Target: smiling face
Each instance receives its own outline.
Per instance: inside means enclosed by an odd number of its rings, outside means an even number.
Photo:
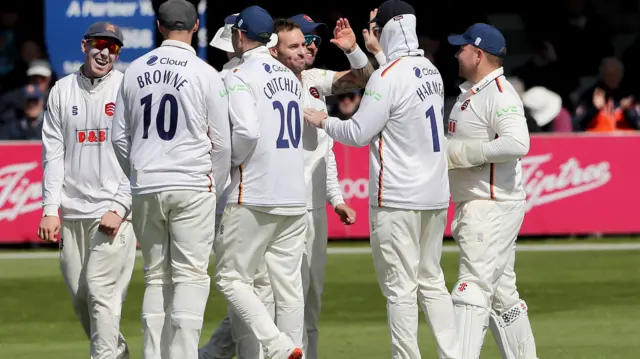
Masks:
[[[116,41],[106,38],[91,38],[82,40],[82,48],[85,55],[85,65],[87,74],[97,77],[105,76],[112,68],[119,55],[121,47]]]
[[[289,31],[282,31],[278,32],[278,42],[276,46],[270,49],[271,53],[275,57],[295,74],[302,72],[306,66],[306,58],[307,46],[305,46],[305,39],[300,29],[296,28]]]
[[[305,35],[305,39],[307,44],[306,49],[305,60],[307,68],[313,67],[314,62],[318,52],[319,46],[321,42],[321,37],[317,33],[315,29],[309,34]]]

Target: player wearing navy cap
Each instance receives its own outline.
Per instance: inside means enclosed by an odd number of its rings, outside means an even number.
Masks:
[[[208,341],[199,351],[199,359],[230,359],[236,356],[236,344],[233,338],[231,324],[230,314],[224,317]],[[225,25],[217,30],[209,45],[226,52],[228,57],[229,61],[223,65],[220,75],[224,78],[227,72],[235,68],[240,63],[241,58],[235,54],[232,42],[232,37],[233,27],[239,12],[226,17],[224,21]],[[275,305],[273,301],[273,293],[264,261],[260,266],[254,281],[254,289],[273,318],[275,315]],[[226,206],[228,193],[231,189],[229,176],[225,185],[225,189],[221,196],[219,196],[216,211],[216,223],[215,228],[217,234],[221,221],[222,215]],[[278,38],[276,34],[272,34],[270,40],[266,45],[269,49],[278,43]],[[239,344],[243,345],[243,339]]]
[[[347,145],[360,147],[368,144],[370,149],[370,177],[369,184],[371,239],[374,266],[383,295],[387,298],[387,311],[393,358],[412,359],[421,358],[418,343],[419,303],[425,313],[435,338],[440,358],[458,358],[458,350],[453,306],[440,264],[443,237],[449,200],[449,189],[442,117],[444,102],[442,78],[437,68],[419,51],[414,8],[402,1],[392,0],[382,4],[375,15],[373,31],[389,63],[375,71],[368,83],[358,111],[351,119],[344,121],[337,118],[327,118],[326,113],[305,108],[305,119],[310,123],[325,130],[331,138]]]
[[[452,199],[457,206],[451,230],[460,248],[459,278],[452,292],[461,346],[461,359],[475,359],[479,357],[487,326],[491,329],[504,359],[537,359],[535,343],[527,313],[527,304],[520,298],[516,288],[514,267],[515,257],[515,244],[525,213],[525,191],[520,159],[528,153],[530,140],[522,102],[515,89],[504,77],[502,63],[507,51],[505,39],[499,30],[487,24],[473,24],[464,34],[449,37],[450,44],[460,47],[457,54],[460,76],[468,80],[460,86],[462,92],[458,97],[449,118],[448,162]]]
[[[111,135],[116,99],[123,75],[113,68],[124,41],[121,30],[115,25],[107,22],[98,22],[91,25],[85,34],[81,45],[86,58],[83,66],[76,72],[57,81],[50,93],[44,113],[42,134],[43,148],[43,215],[38,231],[39,238],[55,242],[54,235],[60,232],[60,268],[69,292],[75,312],[91,342],[90,353],[92,358],[129,358],[129,353],[124,338],[119,332],[119,319],[134,265],[136,240],[130,221],[131,194],[129,182],[119,165],[111,145]]]
[[[257,358],[263,353],[269,359],[298,359],[302,357],[302,336],[304,316],[304,302],[300,270],[306,227],[306,191],[304,179],[304,157],[302,143],[303,124],[301,120],[302,102],[302,87],[300,82],[288,68],[272,57],[266,46],[273,32],[273,19],[265,10],[257,6],[250,6],[239,13],[233,27],[232,40],[235,53],[242,58],[240,64],[226,75],[225,82],[229,98],[229,109],[232,128],[231,189],[214,248],[216,255],[216,286],[226,298],[235,315],[231,320],[235,340],[240,341],[243,336],[254,336],[260,345],[252,346],[238,345],[238,358]],[[254,290],[252,283],[255,274],[262,261],[266,262],[277,308],[277,325]]]

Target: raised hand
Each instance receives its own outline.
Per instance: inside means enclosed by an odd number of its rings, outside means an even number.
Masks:
[[[376,25],[375,23],[369,23],[368,29],[364,29],[362,32],[365,41],[365,45],[367,49],[371,54],[375,55],[382,51],[381,47],[377,38],[374,33],[374,29]],[[378,12],[377,8],[370,12],[370,21],[374,19]]]
[[[336,45],[342,50],[347,53],[351,53],[356,49],[357,45],[356,38],[355,34],[350,26],[349,21],[345,18],[341,18],[337,20],[336,25],[333,32],[334,38],[329,41]]]

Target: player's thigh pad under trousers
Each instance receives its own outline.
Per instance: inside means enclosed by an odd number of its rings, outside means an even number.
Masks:
[[[91,319],[89,303],[90,302],[86,277],[86,265],[88,261],[90,244],[89,230],[91,226],[96,220],[91,219],[87,220],[62,220],[61,227],[61,233],[59,245],[60,249],[60,266],[61,272],[70,296],[74,311],[82,326],[88,339],[92,333],[90,327]]]
[[[460,343],[460,359],[478,359],[489,322],[490,314],[490,302],[480,287],[476,283],[468,281],[462,281],[455,284],[452,294],[452,298],[454,305],[454,310],[458,332],[458,336]]]
[[[251,209],[241,205],[227,205],[225,209],[215,246],[216,256],[215,272],[216,286],[225,297],[233,311],[241,318],[240,322],[247,327],[241,328],[234,328],[241,323],[232,317],[231,322],[235,337],[242,329],[251,331],[270,357],[289,350],[292,344],[290,339],[277,328],[271,316],[255,292],[253,282],[257,271],[261,263],[265,261],[265,254],[270,243],[278,236],[277,229],[281,224],[281,217]],[[239,355],[244,351],[238,348]],[[244,343],[237,342],[238,346]]]
[[[97,228],[99,224],[96,220],[90,231],[91,239],[91,250],[87,267],[87,279],[91,302],[92,323],[91,328],[91,351],[93,359],[113,358],[118,350],[118,343],[121,337],[119,330],[119,320],[126,290],[130,280],[135,259],[135,250],[136,240],[132,226],[129,222],[124,221],[115,237],[111,237],[99,232]]]
[[[501,314],[491,311],[491,316],[490,327],[494,337],[502,355],[503,359],[537,359],[535,342],[528,316],[528,307],[524,301],[521,301]]]

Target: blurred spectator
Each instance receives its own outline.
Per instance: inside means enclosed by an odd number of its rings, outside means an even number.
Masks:
[[[512,71],[513,75],[519,77],[524,83],[526,88],[538,87],[538,86],[546,88],[554,92],[560,96],[565,107],[572,108],[570,94],[579,84],[579,80],[577,76],[571,74],[568,64],[559,60],[556,50],[552,43],[542,35],[534,35],[532,43],[533,54],[528,62]]]
[[[361,99],[361,92],[358,90],[347,93],[341,94],[336,96],[337,103],[333,107],[331,116],[340,118],[342,120],[346,120],[350,118],[358,110]]]
[[[548,29],[555,35],[554,44],[560,61],[567,63],[576,76],[587,76],[596,74],[600,63],[603,58],[614,55],[614,49],[612,43],[612,33],[610,28],[604,20],[589,9],[586,0],[565,0],[565,13],[554,27]]]
[[[45,60],[36,60],[31,62],[26,72],[27,84],[36,85],[46,100],[53,82],[52,79],[52,71],[49,63]],[[0,124],[5,119],[7,111],[8,112],[19,110],[23,108],[25,104],[25,93],[22,87],[20,87],[3,95],[0,99]],[[15,115],[9,114],[10,117]]]
[[[532,132],[572,132],[572,120],[570,112],[564,107],[561,97],[554,92],[540,86],[529,88],[523,95],[522,99],[525,109],[535,121],[539,131],[529,131]]]
[[[634,94],[636,99],[640,99],[640,86],[637,85],[640,81],[640,31],[636,36],[634,43],[630,47],[625,50],[622,58],[625,71],[625,75],[623,81],[623,86],[629,88],[634,88],[635,92]]]
[[[42,124],[45,102],[44,95],[38,87],[34,85],[26,85],[22,90],[26,101],[24,109],[20,117],[11,119],[0,129],[0,140],[41,140]]]
[[[541,130],[537,123],[535,119],[532,115],[530,109],[523,105],[524,109],[524,114],[529,132],[534,133],[541,132]],[[522,99],[526,92],[526,88],[523,81],[516,77],[512,76],[508,76],[507,79],[511,84],[514,88],[519,97]]]
[[[11,8],[5,9],[6,5],[3,0],[2,8],[0,12],[0,92],[3,92],[9,89],[12,84],[9,78],[13,70],[18,59],[17,33],[16,26],[18,22],[18,13]]]
[[[20,58],[16,61],[13,72],[8,77],[7,82],[3,88],[8,91],[24,86],[28,82],[27,73],[29,66],[33,61],[45,59],[44,51],[38,43],[32,40],[25,40],[20,47]]]
[[[605,58],[602,62],[600,69],[600,79],[593,88],[585,92],[582,97],[576,113],[576,129],[597,132],[608,132],[624,130],[638,130],[640,125],[640,107],[633,95],[632,88],[626,88],[621,86],[624,75],[624,66],[617,58]]]

